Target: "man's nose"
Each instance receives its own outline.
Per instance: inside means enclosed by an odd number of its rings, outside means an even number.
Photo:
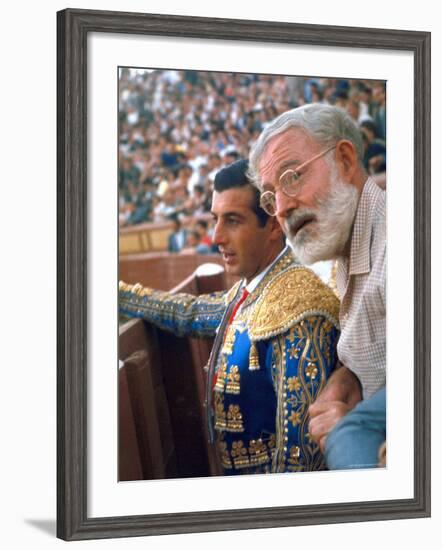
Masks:
[[[222,229],[221,223],[217,222],[214,228],[213,235],[213,242],[217,245],[223,244],[225,240],[225,235]]]
[[[295,197],[290,197],[280,189],[277,189],[275,193],[276,216],[282,218],[286,218],[291,212],[299,207],[299,203]]]

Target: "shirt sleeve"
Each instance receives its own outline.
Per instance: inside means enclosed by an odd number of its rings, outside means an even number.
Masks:
[[[379,449],[386,438],[386,392],[385,386],[369,398],[360,402],[355,408],[342,418],[326,438],[326,449],[325,453],[328,469],[349,469],[372,468],[377,467],[379,462]]]

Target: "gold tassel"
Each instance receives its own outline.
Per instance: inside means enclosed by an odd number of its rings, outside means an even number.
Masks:
[[[257,347],[255,342],[251,342],[251,345],[249,355],[249,370],[259,370],[260,367],[259,362],[259,355]]]
[[[222,350],[222,353],[229,355],[233,352],[233,347],[235,339],[236,333],[235,329],[231,326],[229,326],[227,330],[227,331],[224,343]]]
[[[219,392],[223,392],[225,387],[226,373],[227,367],[225,363],[225,361],[224,360],[220,368],[217,373],[217,374],[216,382],[214,390]]]
[[[226,387],[226,394],[233,394],[237,395],[240,394],[240,379],[239,366],[233,365],[230,370],[229,374],[227,376],[228,381]]]

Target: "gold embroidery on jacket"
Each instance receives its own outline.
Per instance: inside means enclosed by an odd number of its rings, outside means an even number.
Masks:
[[[250,350],[249,355],[249,370],[259,370],[260,366],[259,363],[259,355],[257,347],[255,343],[256,342],[251,342]]]
[[[226,413],[224,407],[224,395],[218,392],[214,392],[214,402],[215,424],[215,429],[220,430],[225,430],[227,426],[226,417]]]
[[[292,424],[294,427],[301,423],[301,411],[292,411],[288,419]]]
[[[227,413],[227,422],[226,431],[233,432],[244,432],[243,417],[239,405],[230,404]]]
[[[218,447],[221,464],[224,468],[228,469],[232,468],[232,463],[230,459],[229,452],[227,448],[227,443],[224,441],[220,440],[219,442],[218,440]]]
[[[221,365],[217,373],[217,377],[215,386],[214,388],[215,392],[224,392],[226,376],[227,366],[225,360],[223,360]]]
[[[227,329],[223,345],[222,352],[223,353],[227,355],[228,355],[232,354],[236,335],[236,331],[234,325],[230,325]]]
[[[313,362],[309,362],[306,369],[306,376],[312,380],[314,380],[316,377],[318,373],[318,369]]]
[[[236,395],[240,394],[240,378],[239,367],[235,365],[232,365],[227,376],[227,383],[225,391],[226,394],[232,394]]]
[[[302,469],[300,463],[300,461],[301,451],[299,446],[292,446],[289,451],[289,457],[287,461],[289,465],[288,468],[289,471],[298,471]]]
[[[277,338],[273,344],[273,361],[275,365],[280,365],[281,370],[274,373],[275,390],[277,394],[276,437],[276,452],[273,459],[272,471],[295,471],[323,469],[323,458],[316,444],[312,442],[308,432],[308,407],[314,401],[326,382],[326,356],[323,349],[332,344],[323,326],[326,322],[328,330],[333,330],[332,322],[324,319],[323,315],[312,315],[290,328],[287,333]],[[299,435],[298,443],[288,448],[289,435],[292,430],[296,430]],[[292,376],[286,376],[288,367]]]
[[[264,443],[260,437],[258,440],[251,440],[249,448],[250,462],[250,466],[256,466],[268,463],[270,460],[265,443]]]
[[[298,376],[294,376],[287,379],[287,386],[290,392],[299,391],[300,387],[301,389],[301,384]]]
[[[250,461],[248,455],[247,449],[244,445],[244,442],[241,440],[240,440],[233,442],[231,454],[235,468],[245,468],[250,466]]]
[[[288,330],[307,317],[320,314],[338,326],[339,308],[339,301],[329,287],[323,283],[319,277],[310,270],[303,267],[293,266],[278,274],[265,288],[252,311],[248,321],[250,340],[256,340],[265,339]]]

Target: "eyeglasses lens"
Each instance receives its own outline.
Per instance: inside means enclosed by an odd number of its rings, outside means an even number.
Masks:
[[[272,192],[268,191],[261,195],[260,204],[263,209],[268,215],[273,216],[276,214],[276,205],[275,196]]]
[[[290,196],[295,196],[298,191],[299,187],[300,174],[298,172],[291,170],[287,170],[280,179],[280,183],[281,187],[286,194]]]

